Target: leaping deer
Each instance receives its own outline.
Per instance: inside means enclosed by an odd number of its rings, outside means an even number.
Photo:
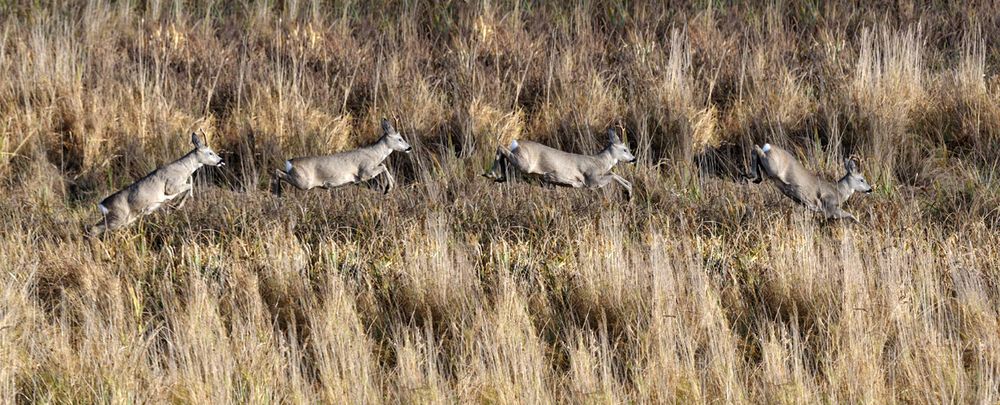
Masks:
[[[614,181],[623,186],[630,199],[632,192],[632,184],[620,176],[610,171],[619,162],[635,163],[636,159],[619,137],[615,129],[611,127],[608,131],[608,144],[602,151],[594,155],[586,155],[564,152],[535,142],[514,140],[509,148],[502,146],[498,147],[492,168],[482,175],[498,182],[507,182],[507,172],[509,163],[522,173],[540,176],[543,181],[555,185],[580,188],[601,188]]]
[[[754,178],[749,179],[755,183],[760,183],[765,175],[773,180],[777,188],[788,197],[812,211],[823,212],[829,219],[848,219],[859,222],[853,215],[843,210],[840,206],[855,192],[871,193],[874,189],[867,182],[853,159],[844,159],[846,174],[836,183],[820,179],[801,165],[792,154],[781,148],[766,143],[761,147],[755,145],[751,161]]]
[[[383,134],[376,143],[356,149],[324,156],[300,157],[286,160],[284,170],[275,170],[274,177],[273,192],[280,197],[282,180],[301,190],[307,190],[317,187],[329,189],[370,180],[380,175],[385,176],[388,182],[385,193],[391,191],[395,184],[395,180],[383,162],[393,151],[411,152],[412,148],[385,118],[381,122]]]
[[[192,194],[192,174],[203,166],[224,166],[222,158],[202,141],[196,134],[192,133],[191,140],[195,148],[177,160],[158,168],[141,179],[106,198],[97,206],[103,216],[102,220],[89,228],[88,235],[95,236],[130,225],[140,217],[154,212],[163,204],[179,198],[176,209],[182,208]]]

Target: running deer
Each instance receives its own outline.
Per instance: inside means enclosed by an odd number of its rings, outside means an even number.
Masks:
[[[611,172],[612,168],[619,162],[635,163],[636,159],[619,137],[615,129],[608,129],[608,145],[600,152],[594,155],[575,154],[562,151],[535,142],[514,140],[509,148],[502,146],[498,147],[492,168],[484,176],[499,182],[507,182],[508,165],[512,165],[522,173],[540,176],[544,182],[556,185],[579,188],[585,187],[592,188],[604,187],[612,181],[619,183],[625,189],[627,196],[631,199],[632,189],[631,183],[620,176]]]
[[[284,170],[275,170],[274,175],[273,192],[277,195],[281,196],[281,181],[286,182],[301,190],[307,190],[317,187],[321,187],[327,190],[346,185],[368,181],[380,175],[385,176],[388,184],[383,193],[391,191],[395,184],[395,180],[383,162],[393,151],[411,152],[412,148],[385,118],[381,122],[383,134],[376,143],[357,149],[324,156],[302,157],[294,158],[286,161]]]
[[[97,206],[103,216],[102,220],[88,229],[88,235],[95,236],[127,226],[139,218],[155,211],[164,204],[177,199],[178,203],[173,209],[181,209],[190,197],[192,192],[192,174],[203,166],[223,166],[224,162],[216,152],[203,143],[196,133],[192,133],[191,140],[195,148],[179,159],[155,170],[141,179],[106,198]]]
[[[749,180],[755,183],[761,183],[765,174],[772,179],[779,190],[788,197],[812,211],[823,212],[828,219],[848,219],[859,222],[853,215],[843,210],[840,206],[855,192],[871,193],[873,189],[864,178],[855,161],[851,159],[844,160],[846,173],[836,184],[819,178],[805,169],[792,154],[778,147],[765,143],[763,147],[755,146],[752,159],[752,170],[754,177]]]

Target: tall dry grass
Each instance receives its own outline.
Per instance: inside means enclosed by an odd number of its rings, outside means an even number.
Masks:
[[[5,402],[405,402],[409,403],[808,402],[994,403],[1000,400],[1000,293],[998,262],[1000,116],[994,5],[919,7],[907,2],[861,6],[844,2],[751,4],[623,3],[423,2],[140,3],[0,2],[0,223],[0,394]],[[641,163],[615,169],[637,185],[633,201],[612,190],[547,189],[523,183],[496,185],[476,176],[490,164],[496,145],[527,138],[581,153],[597,151],[610,125],[620,125]],[[196,174],[196,198],[181,211],[159,213],[102,240],[83,239],[80,230],[96,218],[94,202],[185,151],[191,130],[204,130],[229,165]],[[374,141],[380,117],[391,117],[417,150],[389,161],[402,186],[387,197],[362,187],[271,197],[267,191],[270,172],[290,156],[338,151]],[[767,141],[794,150],[807,167],[831,179],[842,172],[841,158],[855,154],[879,192],[847,203],[862,224],[828,223],[797,208],[772,189],[742,184],[750,145]]]

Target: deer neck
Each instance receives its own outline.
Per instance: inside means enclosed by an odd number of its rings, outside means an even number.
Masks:
[[[602,163],[602,167],[608,171],[612,169],[617,162],[617,159],[613,156],[612,151],[612,146],[610,145],[594,156]]]
[[[849,175],[845,175],[836,185],[837,195],[838,193],[839,202],[841,203],[845,201],[856,191],[852,188],[849,183]]]
[[[385,160],[392,152],[393,150],[388,144],[387,138],[383,136],[377,142],[373,144],[369,147],[372,152],[379,158],[379,161]]]
[[[204,165],[203,163],[199,162],[197,158],[197,154],[198,150],[196,148],[190,152],[186,154],[176,161],[173,164],[178,166],[187,176],[191,176],[196,171]]]

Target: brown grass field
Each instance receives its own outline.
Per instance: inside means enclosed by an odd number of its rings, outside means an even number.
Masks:
[[[1000,403],[1000,5],[993,2],[706,1],[686,2],[350,1],[202,2],[0,1],[0,394],[4,403],[751,403]],[[500,144],[529,139],[578,153],[596,152],[611,125],[620,125],[639,162],[614,169],[636,185],[631,201],[614,186],[596,190],[539,187],[533,180],[496,184],[482,177]],[[195,199],[181,210],[156,212],[123,231],[90,240],[81,231],[99,219],[96,202],[188,150],[193,130],[202,130],[229,165],[195,173]],[[375,141],[380,117],[389,117],[417,150],[389,157],[400,187],[384,197],[375,185],[270,195],[270,173],[289,157],[336,152]],[[855,155],[876,193],[852,197],[845,206],[861,223],[832,222],[798,207],[770,185],[743,182],[752,144],[783,145],[828,180],[843,175],[842,158]]]

